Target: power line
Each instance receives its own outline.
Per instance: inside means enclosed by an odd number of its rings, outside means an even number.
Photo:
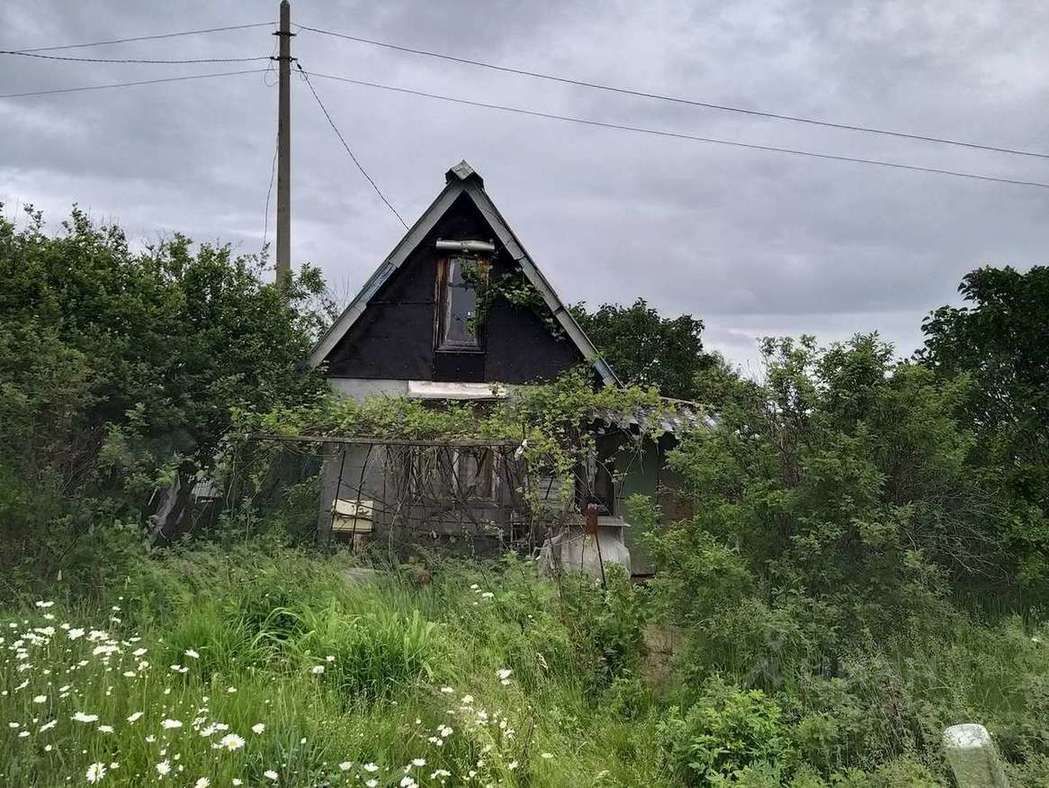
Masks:
[[[478,60],[445,54],[303,25],[295,25],[300,29],[374,46],[411,54],[434,58],[487,69],[603,91],[697,107],[849,131],[873,134],[1021,156],[1049,159],[1049,153],[1031,151],[861,125],[821,120],[802,116],[721,104],[594,82],[525,69],[500,65]]]
[[[313,76],[368,87],[487,109],[616,130],[740,148],[868,165],[1016,185],[1028,186],[1049,189],[1049,183],[983,175],[973,173],[914,165],[890,161],[816,152],[790,148],[747,143],[665,130],[608,122],[573,116],[562,115],[506,105],[496,104],[452,97],[424,91],[315,72],[302,72]]]
[[[163,39],[186,36],[247,29],[273,25],[272,21],[208,28],[114,39],[81,43],[19,49],[17,53],[31,53],[100,46],[142,41]]]
[[[159,59],[119,58],[95,58],[51,55],[11,50],[0,50],[0,55],[6,55],[36,58],[58,61],[68,61],[98,63],[138,64],[190,64],[213,63],[227,63],[257,61],[270,59],[269,56],[263,56],[228,58]]]
[[[0,94],[0,99],[28,97],[71,93],[85,91],[90,91],[165,83],[257,73],[263,73],[267,70],[261,68],[233,71],[189,75],[134,81],[93,85],[5,94]]]
[[[313,72],[306,72],[296,60],[296,66],[303,77],[307,86],[348,154],[362,174],[367,180],[383,202],[389,208],[404,227],[407,230],[409,226],[386,197],[376,183],[368,173],[351,149],[315,90],[309,78]],[[324,75],[315,74],[319,77]]]
[[[274,151],[271,166],[271,171],[265,205],[263,243],[260,252],[260,258],[265,251],[268,241],[269,213],[272,192],[276,174],[278,154],[279,150],[279,133],[274,142]]]

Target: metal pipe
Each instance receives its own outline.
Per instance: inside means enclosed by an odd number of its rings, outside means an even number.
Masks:
[[[488,241],[472,240],[448,240],[438,239],[435,246],[439,250],[469,252],[495,252],[495,247],[494,243]]]

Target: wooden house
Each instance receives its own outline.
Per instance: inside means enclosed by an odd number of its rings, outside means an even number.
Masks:
[[[551,379],[584,363],[593,369],[595,386],[619,385],[614,372],[598,353],[486,192],[481,176],[464,161],[447,170],[444,189],[383,261],[312,352],[310,363],[323,367],[333,389],[358,400],[373,395],[401,396],[434,401],[484,401],[502,397],[512,387]],[[504,541],[514,536],[516,468],[512,467],[512,452],[493,446],[394,446],[360,442],[333,451],[324,468],[320,530],[322,537],[374,538],[397,517],[423,524],[416,531],[436,539],[466,530]],[[660,447],[621,485],[626,490],[656,492],[663,463]],[[530,285],[533,301],[524,305],[507,298],[484,299],[485,288],[518,281]],[[609,488],[603,515],[604,524],[622,534],[621,497]]]

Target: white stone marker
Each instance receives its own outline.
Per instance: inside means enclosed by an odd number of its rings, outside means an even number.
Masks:
[[[958,784],[959,788],[1009,788],[1009,783],[1001,767],[996,750],[990,735],[984,726],[977,724],[960,724],[949,727],[944,731],[943,740],[947,758]]]

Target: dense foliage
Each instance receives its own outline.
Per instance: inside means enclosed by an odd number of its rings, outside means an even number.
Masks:
[[[952,417],[966,390],[959,384],[941,385],[930,371],[913,364],[892,362],[891,349],[873,336],[862,336],[845,345],[818,352],[812,340],[766,342],[767,380],[762,384],[741,380],[722,404],[715,428],[690,435],[674,455],[672,465],[683,476],[698,514],[688,527],[673,532],[661,549],[666,556],[699,555],[711,537],[738,552],[742,583],[762,586],[764,598],[806,606],[826,638],[849,642],[864,630],[874,631],[931,614],[951,587],[1011,591],[1024,556],[1016,553],[1006,535],[1007,513],[998,496],[999,479],[967,462],[974,437]],[[700,609],[694,615],[703,619],[713,611]]]
[[[893,361],[892,348],[870,334],[821,350],[812,339],[765,341],[766,376],[758,382],[721,374],[708,390],[718,395],[714,424],[684,439],[669,462],[686,484],[695,516],[654,532],[650,546],[658,567],[655,583],[669,623],[679,628],[687,643],[683,674],[704,687],[700,709],[685,710],[664,725],[682,778],[700,785],[774,764],[774,781],[871,768],[897,756],[915,759],[929,772],[910,774],[900,782],[937,782],[942,770],[939,734],[949,723],[974,719],[988,725],[1029,782],[1045,780],[1049,746],[1030,716],[1044,697],[1043,679],[1023,668],[1001,683],[985,673],[1000,658],[975,653],[1043,650],[1041,639],[1020,622],[1043,617],[1046,598],[1028,570],[1041,560],[1038,540],[1022,538],[1005,470],[987,462],[979,450],[978,426],[961,415],[973,397],[971,377],[943,377],[922,364]],[[945,695],[937,686],[941,669],[956,670],[963,685]],[[972,622],[983,619],[1004,622],[1005,632],[993,636]],[[707,743],[723,725],[732,747]],[[709,679],[719,675],[731,682],[728,688]]]
[[[78,209],[55,236],[46,232],[41,214],[27,209],[21,227],[0,215],[0,401],[0,536],[18,552],[35,544],[40,533],[53,529],[55,517],[65,517],[71,528],[61,530],[65,542],[90,526],[98,510],[133,518],[163,478],[180,473],[187,481],[198,468],[209,468],[235,408],[267,409],[285,401],[307,401],[322,392],[323,382],[301,366],[323,317],[314,307],[324,285],[316,271],[307,267],[290,283],[286,294],[260,280],[264,262],[252,257],[233,257],[230,247],[194,246],[181,235],[134,252],[117,226],[96,226]],[[33,535],[24,544],[19,534]]]
[[[357,402],[330,396],[302,363],[325,317],[320,276],[307,267],[283,291],[263,282],[263,261],[178,237],[134,251],[117,227],[95,226],[79,211],[53,236],[31,210],[21,225],[0,218],[0,381],[0,715],[0,775],[12,784],[140,783],[166,769],[182,783],[419,785],[424,784],[858,786],[941,785],[949,781],[939,738],[944,726],[970,720],[988,725],[1017,785],[1049,784],[1049,648],[1045,620],[1049,598],[1047,270],[980,269],[961,284],[966,306],[937,309],[925,322],[926,346],[905,362],[874,334],[822,349],[811,338],[765,340],[766,376],[746,380],[702,349],[700,320],[662,318],[644,302],[575,313],[630,388],[598,388],[584,369],[486,406],[437,407],[393,397]],[[221,483],[231,467],[247,478],[277,464],[241,450],[261,433],[512,441],[533,472],[568,477],[591,459],[597,426],[631,422],[635,444],[663,437],[665,416],[702,415],[678,434],[669,469],[692,513],[674,523],[642,495],[630,499],[630,520],[646,537],[659,574],[644,588],[609,566],[605,588],[582,574],[542,580],[527,560],[456,563],[417,551],[417,566],[381,565],[365,584],[353,558],[293,550],[315,528],[316,490],[309,480],[276,490],[273,505],[230,505],[201,532],[177,541],[147,540],[153,493],[177,480],[186,494],[199,470]],[[533,296],[508,279],[489,292],[524,307]],[[706,403],[703,414],[663,400],[659,393]]]
[[[748,687],[746,675],[709,672],[682,654],[677,673],[659,682],[644,645],[654,610],[652,594],[612,573],[609,592],[580,577],[567,577],[561,587],[538,578],[527,562],[434,562],[431,581],[421,585],[405,570],[364,575],[345,555],[327,556],[281,547],[276,529],[268,538],[171,547],[146,556],[125,533],[124,548],[111,551],[110,577],[97,587],[57,584],[47,598],[25,596],[0,611],[0,777],[12,785],[84,784],[89,769],[105,770],[101,785],[143,785],[161,777],[178,785],[210,784],[399,786],[456,784],[660,786],[713,785],[880,788],[946,784],[937,744],[941,725],[975,717],[992,726],[1018,785],[1045,784],[1049,761],[1030,754],[1044,744],[1049,659],[1045,628],[1026,634],[1017,621],[984,628],[960,620],[949,623],[949,638],[911,642],[886,632],[878,649],[861,643],[835,678],[798,672],[797,690]],[[740,643],[737,649],[761,657],[763,645]]]
[[[630,307],[614,304],[604,304],[593,311],[588,310],[584,302],[573,306],[571,312],[621,380],[626,384],[658,388],[664,396],[688,400],[697,399],[696,376],[716,360],[704,352],[701,337],[703,322],[686,313],[675,318],[663,317],[643,299],[638,298]]]
[[[482,405],[450,402],[437,409],[425,401],[393,397],[371,397],[362,402],[337,395],[328,396],[311,403],[275,408],[267,412],[239,412],[231,439],[246,449],[230,453],[241,476],[249,472],[244,460],[267,465],[280,450],[279,444],[256,441],[258,435],[292,437],[342,436],[421,440],[475,439],[516,444],[516,453],[530,466],[532,475],[552,477],[563,481],[562,497],[566,500],[576,497],[571,484],[596,447],[596,423],[606,430],[620,430],[626,439],[623,452],[664,435],[666,418],[680,411],[682,405],[664,400],[655,388],[625,387],[595,387],[591,369],[579,366],[546,383],[516,388],[510,396]],[[632,420],[640,423],[625,430],[619,426]]]
[[[1049,267],[1035,266],[1023,274],[1011,268],[981,268],[966,275],[958,289],[967,304],[961,307],[945,306],[934,311],[922,325],[927,339],[917,358],[945,381],[962,378],[972,381],[959,408],[959,418],[975,432],[974,459],[981,467],[1000,470],[1003,483],[1015,499],[1009,531],[1013,549],[1025,558],[1020,574],[1027,586],[1038,589],[1043,596],[1049,593],[1049,444]]]

